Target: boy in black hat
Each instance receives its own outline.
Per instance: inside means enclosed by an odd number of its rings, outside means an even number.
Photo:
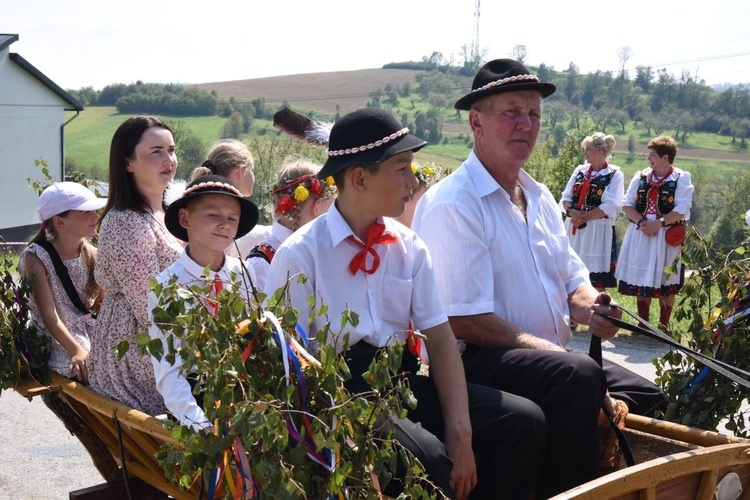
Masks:
[[[309,317],[308,296],[328,306],[328,317],[338,318],[345,309],[359,314],[359,324],[349,330],[349,351],[345,354],[352,376],[346,387],[354,393],[370,390],[361,377],[379,348],[398,340],[407,340],[402,368],[418,401],[417,409],[409,412],[408,419],[393,419],[394,436],[423,463],[430,479],[449,497],[466,498],[471,491],[473,498],[523,498],[529,491],[540,465],[547,428],[539,408],[530,401],[481,386],[466,384],[457,346],[438,294],[427,247],[411,230],[391,219],[401,214],[411,192],[419,183],[412,170],[413,153],[427,143],[409,134],[390,114],[375,107],[348,113],[333,125],[328,146],[328,159],[319,174],[320,178],[334,177],[339,194],[329,212],[298,230],[278,249],[269,271],[265,289],[269,294],[286,285],[289,275],[305,274],[308,279],[304,284],[293,278],[289,283],[289,296],[302,321]],[[408,335],[413,326],[425,335],[431,377],[417,375],[419,349]],[[312,324],[303,324],[312,339],[327,320],[318,316]],[[481,455],[481,461],[475,464],[474,453]]]
[[[178,276],[178,283],[185,286],[212,283],[212,293],[217,293],[225,286],[233,284],[249,289],[255,278],[251,269],[245,270],[239,259],[225,255],[225,250],[234,240],[248,233],[255,225],[258,219],[258,209],[252,202],[242,196],[240,192],[227,178],[216,175],[207,175],[197,179],[189,185],[181,197],[169,206],[165,215],[165,225],[174,236],[188,243],[180,258],[156,277],[158,283],[167,283],[173,276]],[[197,429],[210,428],[211,424],[207,419],[192,393],[191,386],[181,369],[183,360],[177,354],[173,364],[169,364],[165,357],[160,360],[152,357],[157,388],[171,414],[183,425],[190,425]],[[148,300],[149,322],[149,333],[153,339],[161,339],[167,352],[167,337],[171,332],[162,330],[155,322],[152,313],[157,304],[157,297],[150,291]],[[219,307],[208,300],[204,305],[209,309]],[[203,271],[207,268],[211,269],[207,277]]]

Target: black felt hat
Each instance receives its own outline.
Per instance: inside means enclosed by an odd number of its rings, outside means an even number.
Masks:
[[[185,207],[190,200],[205,194],[220,194],[234,197],[239,201],[241,209],[240,220],[235,238],[240,238],[249,232],[257,223],[259,214],[255,204],[243,196],[230,180],[225,177],[217,175],[205,175],[197,179],[188,185],[182,196],[169,205],[165,215],[165,224],[170,233],[182,241],[188,241],[187,230],[179,223],[179,210]]]
[[[318,174],[318,178],[326,178],[351,165],[370,165],[380,163],[395,155],[409,150],[416,151],[423,147],[427,142],[410,134],[408,128],[402,126],[390,113],[378,108],[365,108],[347,114],[340,118],[332,127],[327,150],[328,159]]]
[[[556,88],[553,84],[541,82],[535,75],[531,74],[525,66],[519,62],[511,59],[497,59],[489,62],[480,68],[474,79],[471,92],[460,99],[455,104],[455,108],[461,110],[470,110],[473,103],[488,96],[500,93],[525,90],[537,90],[541,92],[543,99],[555,92]]]

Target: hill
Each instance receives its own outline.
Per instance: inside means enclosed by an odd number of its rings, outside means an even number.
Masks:
[[[294,107],[317,111],[332,115],[336,113],[338,104],[342,114],[366,106],[372,92],[383,89],[387,84],[402,86],[406,81],[416,86],[416,75],[421,71],[397,69],[364,69],[352,71],[302,74],[223,82],[212,82],[193,85],[194,87],[208,91],[215,91],[221,99],[233,98],[239,101],[251,101],[262,96],[267,103],[280,105],[285,102]]]
[[[418,85],[416,76],[423,71],[414,70],[373,68],[351,71],[317,73],[280,76],[222,82],[211,82],[193,85],[194,87],[207,91],[215,91],[221,100],[250,101],[262,97],[269,104],[274,106],[286,103],[297,109],[310,110],[333,115],[338,111],[342,114],[366,106],[374,91],[383,90],[386,85],[400,86],[409,81],[413,89]],[[705,148],[681,147],[679,157],[700,160],[738,162],[746,163],[750,162],[750,153],[731,151],[728,142],[724,144],[720,142]],[[452,134],[470,133],[468,125],[465,121],[461,123],[443,123],[443,131]],[[615,151],[622,153],[627,153],[627,136],[611,132],[619,139]],[[643,144],[638,144],[637,150],[638,154],[647,154],[645,147],[648,138],[637,137]],[[700,142],[706,141],[702,137]]]

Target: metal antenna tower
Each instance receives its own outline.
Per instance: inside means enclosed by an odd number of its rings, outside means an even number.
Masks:
[[[473,62],[477,62],[480,56],[479,41],[480,12],[480,0],[475,0],[474,22],[474,31],[472,44],[471,49],[471,57]]]

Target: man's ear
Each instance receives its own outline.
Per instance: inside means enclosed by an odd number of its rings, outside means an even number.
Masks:
[[[178,213],[178,221],[181,226],[185,229],[189,229],[189,223],[188,210],[185,208],[181,208]]]
[[[478,134],[476,135],[481,135],[482,126],[481,121],[481,112],[474,108],[469,111],[469,117],[468,121],[473,133]]]

